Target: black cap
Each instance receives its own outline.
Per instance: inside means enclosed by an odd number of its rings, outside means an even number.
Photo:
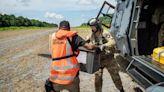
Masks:
[[[64,20],[62,21],[61,21],[59,25],[59,29],[63,29],[68,30],[70,29],[70,25],[68,21]]]

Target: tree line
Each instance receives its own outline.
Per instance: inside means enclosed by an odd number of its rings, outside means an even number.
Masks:
[[[107,14],[105,15],[100,17],[99,20],[100,20],[102,24],[109,25],[111,24],[113,14]]]
[[[55,27],[59,26],[56,24],[44,22],[38,21],[40,20],[30,19],[26,18],[21,16],[17,17],[13,15],[1,14],[0,15],[0,27],[4,27],[17,26],[23,26],[27,27],[31,26],[44,27]]]

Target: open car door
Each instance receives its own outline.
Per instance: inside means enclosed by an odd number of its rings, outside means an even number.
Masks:
[[[117,5],[116,8],[111,4],[105,1],[97,16],[98,19],[101,20],[102,20],[102,25],[108,28],[110,28],[110,30],[109,30],[113,36],[117,44],[117,46],[121,53],[121,55],[125,56],[137,55],[138,53],[137,44],[136,46],[137,40],[135,31],[138,24],[139,15],[140,11],[139,6],[138,8],[136,4],[137,0],[130,0],[122,1],[120,0]],[[129,31],[132,30],[134,31]]]
[[[114,38],[116,42],[117,47],[120,52],[121,56],[122,56],[127,59],[128,63],[128,65],[126,69],[127,73],[138,83],[142,86],[142,87],[147,88],[157,83],[164,82],[164,71],[162,70],[158,67],[152,64],[152,59],[145,56],[139,56],[138,41],[139,43],[138,39],[141,39],[141,35],[144,37],[144,34],[140,34],[139,36],[138,31],[138,26],[140,17],[140,13],[142,6],[142,4],[144,0],[117,0],[117,6],[115,7],[112,5],[106,2],[105,1],[97,16],[98,20],[102,20],[102,25],[108,28],[110,28],[109,30]],[[147,6],[143,7],[146,8],[146,7]],[[113,12],[110,11],[112,10]],[[141,27],[141,22],[140,25]],[[141,45],[140,48],[142,47]]]
[[[107,28],[110,28],[111,26],[112,17],[114,12],[115,7],[111,4],[106,1],[105,0],[96,18],[97,20],[98,18],[101,22],[101,24]]]

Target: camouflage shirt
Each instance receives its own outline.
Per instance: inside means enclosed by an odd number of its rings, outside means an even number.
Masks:
[[[88,42],[99,46],[99,45],[103,45],[104,47],[103,52],[105,52],[105,54],[111,54],[112,53],[113,54],[115,50],[115,44],[116,44],[114,39],[110,33],[108,32],[104,32],[104,33],[99,35],[99,36],[96,37],[93,32],[91,35],[91,36],[87,38],[87,40]]]

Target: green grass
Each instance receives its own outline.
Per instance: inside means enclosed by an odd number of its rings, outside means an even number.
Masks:
[[[88,26],[76,26],[78,27],[74,27],[71,29],[79,31],[84,30],[90,30],[92,29]]]
[[[79,26],[77,27],[73,27],[76,29],[89,29],[90,30],[91,29],[90,26]],[[109,29],[103,26],[102,26],[104,30],[109,30]]]
[[[78,34],[84,38],[91,35],[91,28],[88,26],[77,26],[79,27],[74,27],[72,28],[73,30],[78,32]],[[108,32],[110,30],[108,28],[104,27],[103,26],[104,32]]]
[[[88,28],[90,26],[75,26],[77,27],[73,27],[76,28]]]
[[[36,30],[46,28],[44,29],[51,28],[53,27],[24,27],[20,26],[22,27],[0,27],[0,31],[11,31],[24,30]]]

